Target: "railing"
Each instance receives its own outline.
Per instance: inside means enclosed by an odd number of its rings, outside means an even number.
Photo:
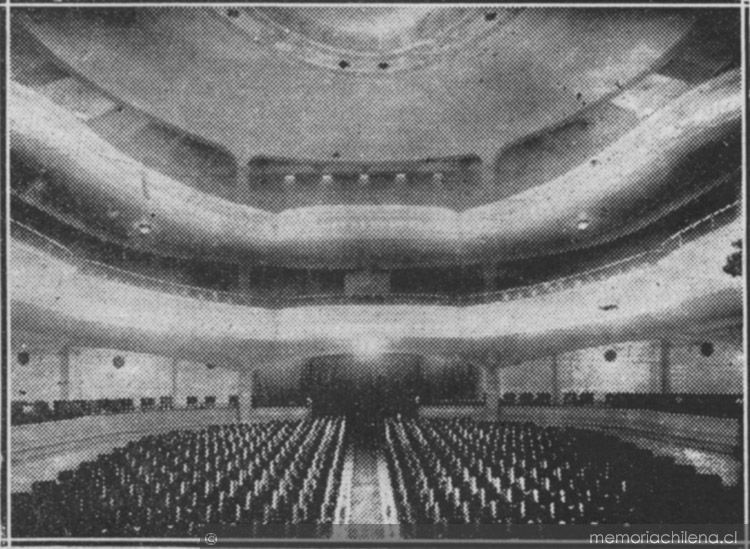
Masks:
[[[75,265],[81,273],[93,275],[150,289],[154,289],[188,298],[256,307],[277,308],[312,305],[363,304],[422,304],[460,306],[484,303],[501,302],[534,297],[577,287],[624,273],[634,267],[654,263],[684,244],[734,219],[741,201],[735,201],[686,227],[663,241],[653,249],[586,271],[544,282],[499,291],[458,295],[411,293],[397,293],[374,296],[353,296],[342,294],[315,294],[286,297],[264,296],[248,293],[229,292],[198,287],[165,280],[115,267],[79,256],[66,246],[15,220],[11,220],[11,236],[25,241]]]

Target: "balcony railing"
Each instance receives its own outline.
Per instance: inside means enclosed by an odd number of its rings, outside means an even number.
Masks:
[[[215,290],[178,283],[130,271],[81,257],[69,248],[29,227],[15,220],[11,220],[11,235],[72,264],[82,273],[193,299],[248,306],[270,308],[280,308],[311,305],[365,304],[422,304],[456,306],[511,301],[543,295],[574,288],[618,275],[646,264],[652,264],[687,243],[734,219],[740,207],[740,201],[736,201],[689,225],[663,241],[654,248],[596,268],[552,280],[500,291],[453,295],[416,293],[395,293],[373,296],[350,296],[343,293],[288,296],[262,296],[253,294]]]

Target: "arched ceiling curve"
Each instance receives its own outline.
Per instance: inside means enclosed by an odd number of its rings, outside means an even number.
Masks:
[[[131,19],[114,13],[87,15],[85,11],[38,10],[18,19],[57,60],[113,96],[141,108],[172,125],[231,150],[241,166],[255,156],[318,159],[336,158],[369,161],[477,155],[488,165],[502,146],[562,119],[612,93],[649,70],[687,34],[696,17],[688,11],[642,10],[494,10],[496,17],[488,22],[484,9],[426,8],[416,6],[394,10],[387,8],[353,8],[353,15],[340,8],[327,8],[341,15],[338,24],[324,24],[320,8],[274,8],[275,22],[269,26],[254,10],[243,10],[234,18],[226,8],[181,9],[177,8],[137,9]],[[378,58],[373,57],[371,73],[344,58],[349,51],[336,46],[348,36],[354,41],[376,39],[362,29],[374,21],[392,25],[402,19],[406,24],[395,35],[406,41],[406,49],[370,48],[369,53],[397,51],[411,69],[402,71],[393,59],[386,70],[377,68]],[[413,50],[412,40],[419,40],[434,54],[431,64],[407,60],[427,55]],[[333,48],[337,53],[327,66],[323,53]],[[294,35],[307,39],[306,46],[295,44]],[[443,27],[453,32],[441,41]]]
[[[240,186],[253,180],[252,159],[281,158],[279,170],[299,168],[294,159],[336,158],[333,164],[366,161],[407,162],[416,158],[478,159],[478,192],[462,206],[395,203],[328,204],[325,200],[279,210],[247,206],[204,187],[199,189],[120,146],[113,131],[105,135],[69,103],[45,101],[48,89],[15,85],[11,89],[12,158],[36,170],[27,200],[107,240],[168,255],[298,266],[348,267],[370,262],[385,266],[435,265],[536,256],[595,245],[640,228],[731,176],[739,167],[741,105],[738,70],[700,85],[732,58],[714,43],[696,51],[702,12],[686,10],[500,10],[418,7],[338,10],[335,24],[326,9],[172,9],[94,10],[33,10],[18,13],[14,37],[27,32],[54,62],[73,72],[76,85],[91,81],[113,108],[120,101],[164,122],[163,134],[179,130],[197,140],[194,149],[215,144],[236,161]],[[389,58],[388,67],[356,67],[355,59]],[[13,60],[34,65],[17,46]],[[345,67],[335,62],[341,55],[354,55]],[[593,136],[589,132],[596,119],[606,120]],[[611,118],[614,111],[628,112],[626,121]],[[424,93],[438,85],[440,94]],[[454,195],[477,190],[459,188]]]
[[[190,257],[230,257],[290,264],[336,266],[357,265],[365,255],[386,266],[408,261],[419,264],[450,264],[462,261],[479,261],[488,256],[505,259],[540,255],[589,246],[637,229],[734,174],[740,165],[740,125],[742,106],[739,71],[732,71],[691,90],[648,118],[595,157],[554,180],[495,203],[457,213],[446,209],[412,206],[318,206],[273,214],[201,193],[148,168],[114,148],[68,112],[28,88],[13,83],[9,94],[12,151],[16,159],[41,171],[33,188],[45,189],[48,196],[69,197],[73,209],[86,214],[79,221],[111,238],[139,247]]]

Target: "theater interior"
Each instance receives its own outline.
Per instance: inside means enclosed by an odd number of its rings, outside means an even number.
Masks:
[[[746,359],[744,343],[741,30],[739,9],[448,7],[426,5],[382,7],[21,7],[11,10],[8,104],[10,163],[8,251],[11,535],[15,538],[189,538],[211,526],[242,527],[248,537],[402,540],[503,537],[516,525],[652,524],[733,524],[747,522],[743,459]]]

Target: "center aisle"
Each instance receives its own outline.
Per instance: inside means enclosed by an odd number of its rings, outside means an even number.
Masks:
[[[382,519],[377,461],[374,450],[370,448],[365,448],[355,445],[353,449],[353,475],[351,488],[350,539],[382,539],[384,535]]]
[[[388,467],[384,452],[380,449],[377,454],[377,469],[380,491],[381,513],[381,522],[384,526],[384,537],[387,539],[396,539],[400,538],[400,529],[392,486]]]
[[[373,447],[365,447],[355,444],[349,448],[347,453],[352,457],[352,469],[350,490],[348,521],[348,538],[353,539],[393,539],[399,537],[399,527],[397,523],[394,500],[385,457],[382,451]]]

